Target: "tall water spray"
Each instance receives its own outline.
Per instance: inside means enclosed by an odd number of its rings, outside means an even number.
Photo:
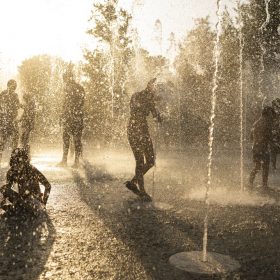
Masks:
[[[167,57],[169,61],[169,65],[171,72],[174,72],[174,61],[176,57],[177,51],[177,47],[176,40],[174,32],[171,32],[168,39],[169,43],[168,49],[166,51],[166,57]]]
[[[161,56],[163,53],[162,44],[163,40],[162,33],[162,24],[160,20],[158,18],[155,22],[154,29],[155,37],[154,37],[156,44],[157,42],[157,46],[159,49],[158,51]]]
[[[207,180],[205,198],[206,210],[206,214],[204,220],[204,225],[203,246],[203,261],[206,262],[207,260],[207,252],[208,234],[208,230],[209,208],[210,208],[209,193],[211,184],[212,174],[212,162],[213,152],[214,130],[214,123],[216,107],[217,92],[218,84],[218,72],[219,68],[220,48],[221,25],[220,4],[221,0],[217,0],[216,4],[217,6],[216,14],[218,19],[216,25],[216,36],[214,52],[215,70],[214,74],[213,83],[211,102],[211,112],[210,119],[209,136],[209,140],[208,145],[209,149],[207,169],[208,170],[207,175]]]
[[[141,48],[140,40],[137,26],[140,24],[141,13],[141,9],[144,5],[144,1],[134,0],[132,3],[131,13],[132,19],[130,27],[130,32],[132,40],[132,45],[134,53],[135,58],[134,56],[135,61],[133,66],[136,79],[136,83],[133,88],[129,89],[132,91],[138,91],[142,89],[144,85],[145,78],[143,79],[146,75],[142,65],[141,54],[140,50]]]
[[[244,120],[244,114],[243,93],[243,50],[244,46],[243,31],[243,25],[241,5],[240,0],[238,0],[237,4],[238,14],[239,34],[239,44],[240,48],[239,57],[240,85],[240,185],[241,191],[244,191],[244,124],[243,126]]]
[[[260,45],[262,53],[261,54],[260,63],[259,82],[259,96],[263,99],[262,106],[263,108],[265,104],[267,98],[266,93],[263,92],[264,84],[265,67],[264,62],[264,57],[266,54],[266,49],[264,41],[264,32],[270,20],[269,5],[270,0],[265,0],[266,19],[262,25],[260,29],[261,35],[261,41]]]
[[[112,20],[110,23],[110,29],[111,37],[109,43],[109,89],[111,96],[111,112],[112,120],[114,117],[114,103],[115,95],[114,91],[115,83],[115,46],[116,34],[118,34],[117,29],[118,29],[118,25],[117,20]],[[109,1],[109,5],[113,6],[115,5],[114,1]]]
[[[112,34],[110,43],[109,56],[109,61],[110,81],[109,86],[110,84],[111,102],[111,115],[113,119],[114,117],[114,100],[115,96],[114,92],[115,80],[115,68],[114,55],[115,37],[115,32],[116,26],[114,22],[111,25],[111,34]]]

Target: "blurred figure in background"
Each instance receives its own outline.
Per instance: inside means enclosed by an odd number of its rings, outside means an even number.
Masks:
[[[60,121],[62,126],[63,132],[63,152],[62,161],[57,165],[62,166],[67,166],[67,160],[69,149],[71,135],[73,138],[74,145],[75,151],[75,156],[73,168],[78,168],[80,159],[82,152],[82,144],[81,140],[82,136],[84,115],[84,103],[85,93],[83,87],[76,82],[75,81],[73,71],[72,69],[68,69],[63,76],[63,80],[65,84],[65,94],[63,102],[61,117]]]
[[[273,108],[269,106],[263,108],[261,117],[255,122],[251,131],[251,139],[253,142],[253,149],[252,147],[254,167],[250,174],[248,188],[252,189],[256,174],[262,169],[262,190],[265,191],[268,189],[268,181],[270,158],[270,147],[272,143],[273,137],[272,132],[273,126],[273,122],[275,115]]]
[[[23,110],[23,113],[21,119],[20,118],[21,126],[22,130],[20,140],[22,147],[28,151],[28,154],[30,151],[30,142],[29,144],[30,138],[30,134],[33,129],[34,129],[35,117],[36,112],[35,109],[35,101],[33,95],[25,92],[23,95],[23,101],[24,101],[22,106]]]
[[[278,98],[276,98],[276,99],[272,101],[272,107],[275,113],[275,117],[273,122],[273,126],[272,135],[273,138],[271,146],[271,162],[273,170],[275,171],[276,169],[277,156],[280,152],[280,99]]]
[[[0,97],[0,163],[1,165],[2,156],[5,146],[5,145],[9,138],[11,138],[12,144],[12,148],[15,149],[18,145],[19,138],[18,123],[17,116],[18,118],[18,111],[20,107],[20,103],[19,100],[18,95],[15,91],[17,87],[17,84],[15,80],[9,80],[7,84],[7,89],[1,92]]]

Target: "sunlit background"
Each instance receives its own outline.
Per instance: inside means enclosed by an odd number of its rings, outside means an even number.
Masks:
[[[1,76],[0,80],[2,83],[9,77],[15,75],[17,68],[21,61],[31,56],[41,54],[46,54],[58,56],[67,61],[70,60],[76,62],[83,59],[83,48],[90,46],[94,47],[96,43],[85,33],[89,26],[88,20],[90,16],[92,7],[94,0],[13,0],[6,1],[4,0],[0,2],[0,37],[1,41],[0,48]],[[160,20],[162,24],[163,44],[162,52],[166,52],[169,43],[170,33],[174,31],[176,40],[180,41],[189,29],[193,26],[195,18],[202,17],[209,15],[212,22],[215,22],[215,0],[210,0],[206,1],[202,0],[140,0],[136,1],[120,0],[120,5],[129,11],[133,17],[133,24],[137,29],[139,34],[141,45],[151,53],[157,53],[159,50],[154,39],[154,27],[156,20]],[[233,2],[228,0],[223,3],[231,7]]]

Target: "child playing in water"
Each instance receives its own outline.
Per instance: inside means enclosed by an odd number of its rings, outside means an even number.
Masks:
[[[10,168],[7,173],[7,183],[1,187],[0,191],[4,197],[4,201],[0,205],[2,209],[6,210],[12,207],[13,209],[18,210],[16,209],[30,210],[34,212],[38,211],[42,205],[46,205],[51,189],[51,185],[42,173],[38,169],[31,165],[27,149],[17,148],[12,151],[10,162]],[[18,184],[18,192],[14,191],[12,188],[14,184]],[[44,187],[44,193],[41,193],[40,186],[41,183]],[[4,204],[7,199],[11,203],[10,205]]]

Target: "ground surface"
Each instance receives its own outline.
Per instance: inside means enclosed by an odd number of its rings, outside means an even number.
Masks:
[[[60,155],[57,149],[47,152],[34,151],[33,163],[45,174],[52,184],[52,190],[47,210],[47,215],[35,220],[0,216],[0,280],[67,279],[144,279],[179,279],[280,279],[279,245],[280,241],[280,218],[277,186],[280,182],[280,170],[270,176],[270,185],[275,191],[268,195],[239,193],[239,160],[236,154],[227,152],[214,153],[213,186],[209,230],[209,251],[230,255],[241,263],[241,269],[233,274],[213,277],[204,277],[183,272],[171,266],[168,261],[169,257],[177,252],[202,250],[203,221],[205,210],[203,201],[206,169],[206,153],[200,150],[189,150],[180,155],[173,153],[159,152],[154,185],[152,171],[146,177],[147,191],[152,194],[156,202],[169,204],[172,208],[167,210],[145,206],[131,193],[123,187],[123,182],[132,176],[134,164],[130,153],[92,151],[84,154],[87,160],[79,170],[55,167]],[[7,168],[1,167],[1,183]],[[246,175],[251,162],[246,162]]]

